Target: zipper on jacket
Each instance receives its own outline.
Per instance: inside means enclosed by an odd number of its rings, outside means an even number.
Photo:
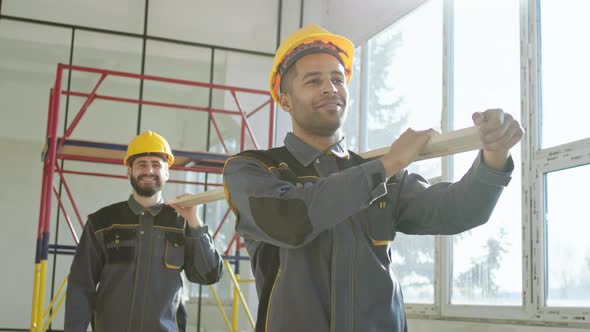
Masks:
[[[148,273],[146,279],[144,283],[144,288],[142,305],[141,310],[140,331],[142,331],[144,322],[145,309],[147,294],[149,294],[149,286],[153,268],[152,268],[154,252],[153,254],[154,247],[153,245],[155,234],[154,235],[155,230],[152,225],[150,233],[150,237],[149,241],[150,245],[148,252],[149,252],[149,259],[147,269]]]
[[[336,257],[335,259],[337,249],[336,236],[333,230],[330,228],[330,233],[332,240],[331,268],[330,275],[330,287],[330,298],[331,296],[330,303],[330,332],[336,332],[334,323],[336,320],[335,314],[336,310],[335,306],[336,298],[335,300],[336,292],[336,286],[335,288],[336,282],[335,278],[336,262]]]
[[[349,325],[350,323],[350,331],[354,331],[354,317],[355,313],[354,308],[355,283],[356,261],[356,235],[353,222],[349,217],[348,222],[351,228],[352,238],[352,255],[350,269],[350,286],[349,284],[350,290],[349,298],[350,304],[350,310],[349,314],[350,320]]]
[[[140,254],[141,252],[142,242],[143,236],[141,228],[142,225],[141,220],[141,213],[137,216],[138,218],[138,226],[139,236],[137,236],[137,242],[136,265],[134,281],[133,289],[131,297],[132,297],[130,308],[130,312],[127,329],[127,332],[132,332],[131,327],[134,315],[135,300],[136,298],[137,285],[140,272],[141,258]]]

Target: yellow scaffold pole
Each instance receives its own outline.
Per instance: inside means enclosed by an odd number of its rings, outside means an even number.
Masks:
[[[36,327],[35,332],[42,332],[42,325],[43,317],[42,317],[45,300],[46,283],[47,271],[47,260],[43,259],[40,264],[41,266],[39,288],[39,293],[37,298],[36,321]]]
[[[255,323],[251,314],[244,296],[239,287],[239,284],[234,273],[231,268],[230,264],[228,260],[224,260],[224,265],[225,265],[228,272],[230,278],[233,284],[233,286],[237,288],[237,293],[240,300],[244,308],[244,310],[250,323],[253,329],[255,327]]]
[[[53,320],[66,299],[66,293],[64,292],[60,297],[56,307],[54,309],[51,315],[43,326],[42,332],[45,332],[49,327],[49,326]],[[51,306],[46,310],[48,314],[51,307]],[[57,297],[54,297],[54,302]]]
[[[46,331],[47,330],[55,315],[59,310],[65,299],[66,294],[67,293],[63,292],[68,280],[69,273],[62,282],[59,288],[54,297],[47,308],[43,313],[42,318],[43,319],[48,316],[51,310],[53,309],[53,312],[48,321],[44,325],[42,331]],[[57,306],[53,308],[58,298],[59,300]],[[39,324],[42,322],[40,320]]]
[[[229,332],[232,332],[232,328],[229,320],[221,302],[215,290],[213,285],[209,285],[210,289],[214,297],[218,307],[222,315],[222,317],[227,327]]]
[[[33,287],[32,306],[31,319],[30,328],[30,332],[36,332],[37,320],[38,301],[39,293],[41,268],[41,262],[35,264],[34,269],[34,283]]]
[[[232,330],[233,332],[237,332],[238,331],[239,307],[239,294],[240,290],[237,286],[233,286],[233,292],[232,313]],[[236,281],[238,281],[239,283],[240,278],[240,274],[235,274]]]

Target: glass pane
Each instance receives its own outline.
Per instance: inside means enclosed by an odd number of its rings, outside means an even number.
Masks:
[[[590,22],[587,17],[590,7],[590,2],[586,0],[575,0],[551,1],[541,0],[540,8],[541,16],[540,32],[541,46],[541,107],[542,113],[541,140],[543,148],[549,147],[589,137],[587,125],[590,121],[590,104],[587,97],[588,87],[587,79],[590,75],[590,44],[582,41],[589,39],[587,35],[590,30]]]
[[[128,72],[137,74],[141,73],[141,61],[142,43],[141,39],[86,31],[75,31],[73,65]],[[97,98],[92,102],[71,136],[77,139],[127,144],[136,134],[138,118],[138,104],[109,101]],[[139,86],[140,80],[135,78],[125,78],[108,75],[97,90],[97,95],[119,97],[137,100],[139,96]],[[95,88],[100,80],[101,74],[72,71],[71,80],[71,91],[88,94]],[[68,126],[72,122],[86,100],[86,97],[69,97]],[[64,80],[64,88],[67,87],[67,80]],[[59,121],[61,127],[64,121]],[[63,77],[68,77],[66,72]]]
[[[300,28],[300,18],[301,10],[305,10],[305,7],[311,4],[305,4],[301,1],[283,1],[281,4],[281,18],[280,22],[281,26],[280,31],[280,40],[283,41],[293,32]],[[306,24],[302,22],[304,26]]]
[[[366,150],[389,146],[408,126],[420,130],[432,127],[440,131],[442,100],[442,1],[432,0],[417,9],[406,17],[375,36],[368,42],[369,71],[368,76],[368,103],[366,124],[367,128]],[[394,269],[402,285],[406,302],[413,303],[434,303],[434,238],[430,236],[405,236],[400,234],[393,244],[393,261]],[[440,158],[413,164],[409,169],[428,178],[440,176]]]
[[[511,0],[478,0],[476,1],[455,1],[454,16],[454,94],[453,125],[456,129],[472,126],[471,114],[476,111],[482,111],[489,108],[502,108],[516,118],[520,118],[520,98],[519,3]],[[511,150],[515,163],[512,181],[504,191],[489,221],[483,226],[453,237],[453,250],[451,304],[507,305],[521,305],[522,284],[521,189],[520,150],[518,146]],[[467,171],[477,156],[477,152],[470,152],[453,156],[453,176],[456,181]]]
[[[203,44],[223,46],[238,49],[250,50],[258,52],[274,53],[277,46],[277,26],[278,2],[265,0],[236,1],[226,0],[209,1],[205,2],[181,0],[169,0],[165,1],[153,1],[149,2],[148,25],[148,31],[150,35],[194,42]]]
[[[231,241],[235,233],[234,229],[235,225],[235,216],[231,211],[223,221],[223,218],[228,211],[229,207],[225,200],[218,201],[206,204],[204,208],[201,206],[199,210],[204,222],[209,228],[209,234],[213,237],[213,242],[218,251],[223,255]],[[224,269],[224,274],[220,282],[216,283],[213,287],[222,301],[227,302],[231,300],[233,293],[228,273]],[[222,184],[222,176],[218,174],[210,174],[198,173],[188,172],[194,180],[204,182]],[[199,285],[195,283],[186,282],[184,289],[185,296],[190,297],[198,297],[199,293]],[[240,273],[244,279],[251,279],[249,260],[244,260],[240,267]],[[204,298],[213,297],[209,287],[202,287],[202,295]],[[241,284],[242,290],[247,297],[248,295],[247,289],[254,284]],[[235,256],[235,242],[228,253],[229,256]],[[199,186],[197,190],[193,190],[193,192],[200,192],[204,190],[204,186]],[[207,190],[214,190],[220,188],[216,186],[208,186]],[[240,251],[241,256],[247,255],[245,248]],[[233,259],[230,265],[234,268]]]
[[[213,83],[217,84],[258,90],[268,92],[268,75],[273,59],[269,57],[232,52],[215,50]],[[212,123],[210,134],[211,143],[209,151],[225,152],[224,143],[231,154],[239,152],[241,144],[241,116],[233,114],[222,114],[216,113],[215,120],[221,135],[218,135]],[[267,102],[271,98],[268,94],[237,92],[235,99],[229,91],[215,89],[212,95],[212,107],[230,111],[239,111],[236,99],[242,110],[249,114]],[[270,125],[269,116],[270,104],[248,117],[249,124],[259,148],[268,149],[268,144]],[[244,135],[244,149],[256,149],[247,128]],[[282,143],[282,137],[278,138]],[[222,143],[219,136],[223,139]]]
[[[409,236],[398,232],[395,240],[392,245],[392,257],[395,272],[398,277],[403,289],[404,300],[409,303],[423,303],[430,304],[434,303],[434,287],[435,281],[434,268],[435,264],[434,255],[434,236]]]
[[[590,232],[590,207],[587,196],[582,194],[572,194],[580,191],[580,187],[585,188],[590,182],[590,165],[548,173],[545,178],[546,183],[545,214],[545,240],[547,245],[546,288],[546,306],[555,306],[590,307],[590,242],[587,237]]]
[[[348,100],[346,119],[343,128],[343,132],[346,139],[348,149],[354,151],[359,151],[359,121],[361,108],[360,101],[360,94],[361,72],[360,74],[361,56],[362,51],[360,47],[356,47],[354,56],[352,77],[349,86],[349,102]]]
[[[144,16],[146,0],[129,0],[125,1],[113,0],[89,1],[67,0],[43,1],[4,0],[2,3],[2,14],[7,15],[73,25],[134,33],[143,33]]]
[[[434,128],[440,131],[442,103],[442,0],[433,0],[426,3],[401,20],[369,40],[368,47],[369,66],[368,83],[367,130],[366,151],[390,145],[399,135],[409,127],[419,130]],[[440,176],[440,159],[435,159],[413,165],[412,170],[420,173],[427,178]]]
[[[211,49],[148,40],[146,47],[145,74],[150,75],[161,76],[176,79],[207,83],[210,81]],[[173,108],[167,108],[144,105],[142,109],[141,124],[141,130],[151,129],[166,137],[173,149],[200,151],[206,151],[208,117],[207,112]],[[144,100],[198,107],[208,107],[210,89],[180,84],[159,82],[146,80],[144,84],[143,95]]]
[[[37,144],[44,144],[47,125],[47,116],[50,90],[55,82],[57,63],[68,63],[71,37],[71,30],[35,24],[18,22],[2,19],[0,23],[0,96],[1,112],[3,119],[0,123],[0,137],[13,140],[26,141]]]
[[[275,108],[276,116],[275,139],[275,146],[279,146],[283,145],[284,138],[288,132],[292,131],[292,127],[291,118],[289,114],[280,107],[277,105]]]
[[[4,253],[2,259],[4,266],[9,268],[3,268],[0,292],[3,304],[0,313],[0,324],[3,328],[28,326],[31,316],[31,300],[33,277],[31,257],[35,254],[35,234],[39,213],[39,204],[42,179],[42,165],[40,154],[45,144],[49,91],[55,80],[57,63],[68,63],[71,35],[72,30],[0,19],[0,113],[2,117],[0,121],[0,151],[7,161],[2,167],[3,171],[0,175],[3,191],[0,195],[0,208],[6,217],[14,222],[5,222],[0,238],[0,252]],[[59,264],[68,256],[61,255],[58,262],[55,278],[57,284],[70,268]],[[47,274],[47,290],[45,294],[49,294],[53,269],[53,260],[50,255]],[[52,326],[56,329],[62,328],[63,306]],[[51,218],[50,243],[54,243],[55,218]],[[62,218],[62,231],[60,239],[70,237]],[[52,207],[52,216],[56,210],[55,203]]]

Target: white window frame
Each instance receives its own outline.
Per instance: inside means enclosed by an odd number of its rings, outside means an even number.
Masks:
[[[450,305],[452,241],[450,236],[435,236],[435,281],[434,304],[406,303],[406,312],[410,318],[466,319],[484,321],[517,323],[524,324],[561,325],[565,324],[569,327],[590,327],[590,308],[548,307],[544,305],[544,290],[546,265],[544,235],[544,179],[546,173],[583,165],[590,164],[590,138],[584,139],[545,149],[539,149],[540,116],[539,63],[540,56],[539,29],[539,0],[519,0],[520,7],[521,107],[521,124],[525,130],[525,135],[521,141],[522,189],[521,197],[522,201],[522,306]],[[453,0],[443,0],[443,101],[441,127],[444,132],[452,130],[453,82]],[[361,76],[360,145],[361,150],[366,150],[366,119],[367,105],[366,101],[368,56],[365,52],[369,37],[359,43],[362,50]],[[434,182],[451,179],[452,159],[446,156],[442,161],[442,177],[430,180]]]
[[[538,312],[538,319],[545,321],[573,323],[590,322],[590,307],[558,307],[545,305],[545,286],[548,266],[546,258],[543,254],[547,249],[544,218],[545,204],[546,174],[555,171],[559,171],[574,167],[586,165],[590,168],[590,138],[580,140],[537,151],[534,155],[534,181],[533,185],[534,201],[533,218],[533,251],[539,254],[534,255],[534,274],[532,279],[536,281],[533,285],[534,299],[534,304]]]
[[[441,286],[439,290],[442,300],[440,304],[442,317],[466,318],[475,319],[487,319],[503,321],[514,320],[529,320],[532,316],[532,306],[528,298],[530,293],[529,280],[528,276],[531,270],[527,259],[530,246],[526,245],[526,237],[527,214],[529,203],[526,189],[529,185],[527,174],[526,160],[528,141],[526,134],[521,143],[522,174],[513,174],[513,176],[522,176],[522,189],[521,193],[522,205],[523,236],[522,281],[522,306],[466,305],[450,304],[452,279],[452,241],[450,236],[442,236],[441,246],[442,258],[440,265]],[[443,86],[444,94],[443,126],[444,130],[452,130],[453,116],[452,108],[453,104],[453,28],[454,0],[444,0],[443,8],[444,52]],[[521,41],[521,125],[526,129],[527,125],[526,120],[528,116],[527,107],[522,102],[522,94],[526,85],[526,72],[524,64],[523,49]],[[526,8],[521,0],[520,13],[520,30],[521,40],[525,31],[523,17],[526,13]],[[446,177],[451,180],[452,161],[451,157],[446,157],[447,163]]]
[[[540,77],[540,58],[541,54],[539,29],[540,17],[540,0],[527,0],[529,10],[527,20],[528,31],[526,47],[530,79],[528,83],[529,89],[528,101],[530,105],[530,145],[530,166],[531,198],[532,204],[529,210],[531,215],[531,243],[532,251],[531,255],[533,264],[532,269],[532,304],[535,309],[535,319],[548,322],[563,323],[583,323],[590,327],[590,307],[581,308],[569,307],[549,307],[545,305],[545,288],[547,265],[545,254],[547,247],[545,240],[544,214],[545,208],[545,175],[550,172],[562,170],[573,167],[590,164],[590,137],[557,146],[543,149],[540,148],[541,122],[540,101],[541,94],[539,81]]]

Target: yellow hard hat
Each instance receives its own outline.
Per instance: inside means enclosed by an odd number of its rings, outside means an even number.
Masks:
[[[167,141],[160,135],[148,129],[137,136],[129,143],[126,154],[123,160],[126,166],[129,158],[135,155],[153,153],[161,154],[166,156],[169,168],[174,162],[174,157]]]
[[[342,36],[331,33],[316,24],[311,24],[298,30],[290,35],[282,42],[275,55],[273,66],[271,70],[269,79],[270,91],[274,101],[280,105],[279,98],[279,92],[281,76],[286,70],[291,65],[298,59],[297,54],[311,50],[317,52],[325,52],[335,55],[342,63],[345,69],[346,81],[348,85],[352,74],[352,68],[354,52],[354,45],[350,40]]]

